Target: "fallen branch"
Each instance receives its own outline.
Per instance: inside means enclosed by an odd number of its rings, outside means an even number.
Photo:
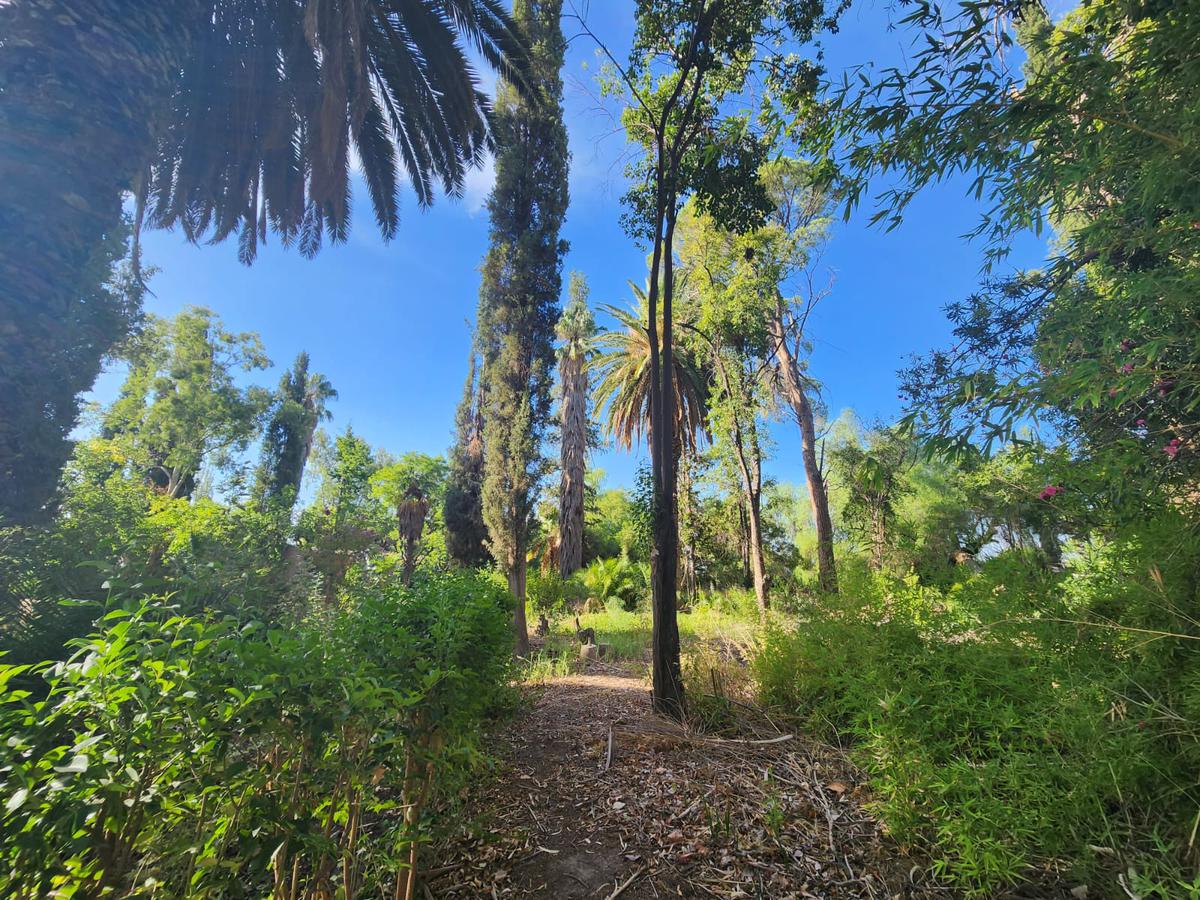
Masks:
[[[607,900],[616,900],[646,869],[647,865],[642,865],[624,882],[619,886],[608,896]]]
[[[780,743],[794,739],[795,735],[789,733],[766,739],[709,738],[691,738],[694,740],[710,743],[741,744],[748,745],[768,745]]]

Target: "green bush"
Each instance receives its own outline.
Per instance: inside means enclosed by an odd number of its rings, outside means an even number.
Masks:
[[[587,599],[587,590],[575,576],[564,580],[556,571],[543,572],[539,569],[531,569],[528,574],[526,587],[528,600],[534,612],[553,618],[581,605]]]
[[[983,571],[944,593],[904,580],[848,580],[866,596],[823,601],[798,624],[775,623],[764,635],[751,665],[763,699],[794,711],[816,729],[850,736],[856,759],[869,776],[875,809],[898,839],[926,847],[937,873],[956,886],[987,897],[1035,874],[1037,865],[1067,859],[1080,879],[1108,868],[1101,882],[1115,885],[1114,862],[1137,873],[1145,896],[1186,896],[1187,836],[1196,815],[1198,659],[1194,642],[1180,638],[1155,640],[1154,653],[1172,661],[1174,675],[1129,649],[1131,634],[1102,628],[1098,638],[1064,612],[1081,591],[1018,558],[1001,558],[985,565]]]
[[[506,693],[511,651],[505,596],[484,579],[463,573],[412,587],[377,590],[284,631],[228,617],[207,619],[185,616],[159,601],[113,610],[67,662],[39,667],[50,688],[41,701],[24,691],[6,690],[0,703],[0,726],[9,739],[0,749],[5,785],[0,817],[0,892],[7,896],[264,896],[376,894],[405,875],[428,821],[421,815],[439,789],[454,781],[479,760],[479,725]],[[0,668],[0,688],[29,671],[27,667]]]

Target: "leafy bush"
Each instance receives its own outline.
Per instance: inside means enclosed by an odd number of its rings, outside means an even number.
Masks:
[[[428,820],[421,815],[439,788],[456,779],[479,758],[479,725],[505,694],[511,650],[504,594],[474,575],[453,575],[406,589],[391,588],[355,598],[344,610],[328,610],[287,631],[227,617],[207,619],[181,615],[161,601],[108,612],[98,633],[79,642],[70,661],[38,668],[50,686],[45,700],[11,689],[0,699],[0,724],[8,738],[0,754],[6,778],[0,825],[0,893],[16,896],[87,896],[161,893],[170,896],[284,896],[374,893],[405,879]],[[27,667],[0,668],[0,688],[29,671]]]
[[[587,598],[587,591],[579,579],[573,577],[564,580],[556,571],[543,572],[539,569],[531,569],[528,574],[526,587],[528,599],[533,610],[537,613],[553,617],[579,605]]]
[[[917,584],[916,580],[849,582],[864,593],[839,601],[824,599],[800,624],[775,622],[764,635],[752,665],[763,700],[792,709],[816,729],[851,736],[857,760],[869,776],[876,810],[898,839],[926,846],[940,875],[960,888],[989,897],[1053,859],[1069,859],[1081,878],[1117,862],[1140,874],[1146,897],[1161,880],[1158,897],[1180,896],[1188,832],[1195,817],[1198,722],[1196,647],[1186,638],[1155,639],[1153,653],[1170,661],[1174,674],[1131,651],[1147,639],[1122,630],[1093,629],[1064,612],[1081,591],[1018,558],[1000,557],[967,581],[943,593]]]

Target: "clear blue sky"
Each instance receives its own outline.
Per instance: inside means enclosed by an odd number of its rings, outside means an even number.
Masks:
[[[233,329],[259,332],[276,367],[254,379],[271,387],[299,350],[309,350],[314,368],[326,374],[339,392],[329,429],[339,431],[349,424],[370,442],[397,454],[410,450],[441,454],[449,445],[468,358],[469,325],[476,308],[480,263],[486,250],[488,223],[483,205],[492,180],[490,169],[473,173],[462,200],[443,199],[422,213],[410,194],[404,198],[400,235],[388,245],[378,237],[365,193],[355,190],[354,222],[348,244],[327,247],[312,261],[271,241],[251,268],[237,263],[235,242],[196,248],[174,233],[150,232],[143,241],[146,262],[161,268],[146,309],[169,316],[187,305],[209,306]],[[867,227],[868,209],[835,227],[822,262],[834,278],[833,289],[809,324],[815,347],[810,371],[823,383],[831,414],[850,406],[866,421],[891,418],[899,411],[896,372],[910,355],[945,343],[948,332],[943,306],[970,293],[978,283],[982,249],[960,237],[976,223],[979,207],[967,198],[964,180],[930,190],[913,204],[902,227],[890,233]],[[581,270],[589,280],[593,305],[628,303],[627,280],[644,281],[646,259],[619,228],[624,142],[611,117],[594,99],[595,47],[584,37],[571,41],[565,73],[565,105],[572,157],[565,271]],[[897,61],[905,35],[888,31],[886,5],[858,4],[847,14],[840,34],[825,39],[830,74],[856,63]],[[632,34],[632,0],[592,1],[588,21],[622,59]],[[768,477],[797,483],[803,480],[796,426],[786,421],[775,424]],[[592,461],[608,473],[608,485],[631,485],[638,456],[601,450]],[[1044,250],[1032,237],[1013,254],[1013,264],[1036,265]],[[120,372],[103,375],[92,398],[109,402],[119,385]],[[579,31],[572,21],[563,20],[568,37]]]

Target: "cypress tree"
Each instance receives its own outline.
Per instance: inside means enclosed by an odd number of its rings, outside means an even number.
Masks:
[[[476,352],[472,346],[468,375],[456,416],[456,439],[449,455],[449,471],[443,506],[443,518],[446,531],[446,546],[449,557],[460,566],[474,567],[487,564],[491,557],[486,546],[487,532],[482,513],[483,445],[482,403],[476,365]]]
[[[497,149],[496,182],[488,202],[491,226],[490,247],[483,266],[478,320],[483,362],[484,428],[483,514],[492,555],[503,570],[517,603],[514,624],[518,654],[528,651],[524,609],[526,556],[539,485],[547,470],[540,445],[550,418],[554,340],[565,241],[558,236],[568,203],[568,161],[567,136],[562,113],[562,66],[565,47],[560,24],[561,0],[514,0],[513,17],[529,39],[531,71],[530,87],[521,93],[503,80],[498,88],[494,125]]]

